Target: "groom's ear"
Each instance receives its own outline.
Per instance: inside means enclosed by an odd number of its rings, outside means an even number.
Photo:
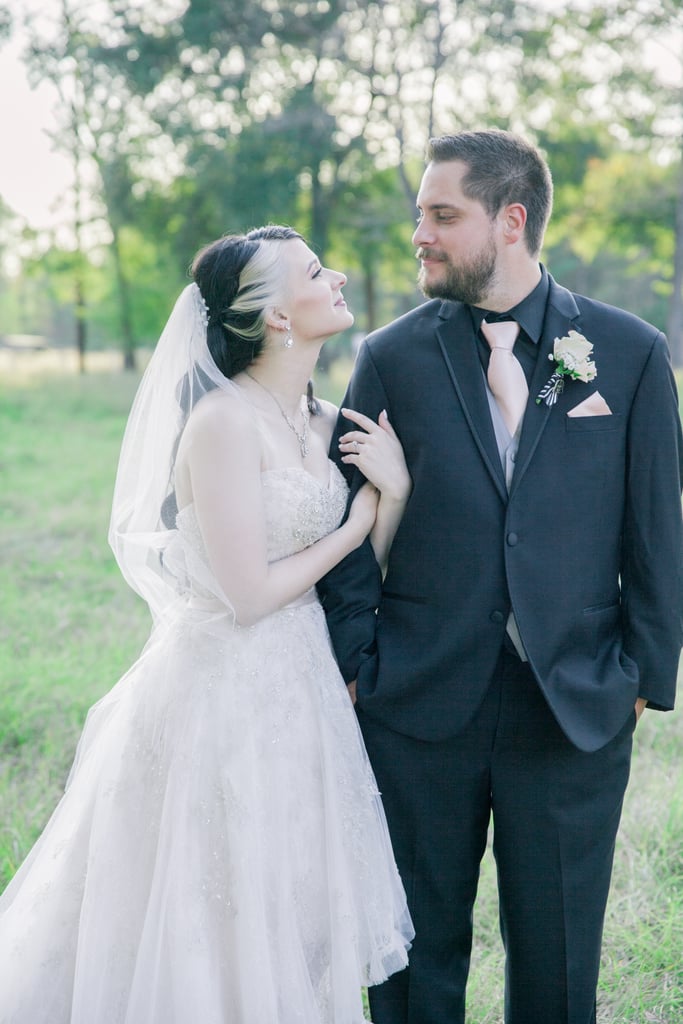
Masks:
[[[512,203],[503,208],[501,215],[504,239],[507,244],[514,244],[518,242],[522,239],[526,225],[527,219],[527,212],[525,206],[520,203]]]

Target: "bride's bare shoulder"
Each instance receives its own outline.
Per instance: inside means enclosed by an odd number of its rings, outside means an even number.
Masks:
[[[220,476],[241,471],[252,473],[260,470],[262,458],[260,440],[253,413],[248,403],[241,397],[237,388],[218,388],[203,396],[193,408],[179,440],[175,463],[177,495],[180,507],[196,498],[194,491],[196,479],[207,474],[215,476],[217,466],[223,467]]]
[[[216,388],[203,396],[194,407],[188,420],[186,431],[191,435],[209,433],[216,431],[248,429],[254,425],[253,411],[247,401],[242,397],[237,388],[228,389]]]

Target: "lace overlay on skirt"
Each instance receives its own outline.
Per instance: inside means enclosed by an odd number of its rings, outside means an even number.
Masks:
[[[179,595],[176,613],[155,630],[136,664],[89,713],[64,796],[40,838],[0,900],[0,1024],[362,1024],[360,985],[379,982],[405,965],[412,932],[378,794],[352,708],[332,654],[323,612],[313,592],[251,627],[241,628],[193,588]],[[281,558],[306,546],[338,525],[344,510],[347,489],[334,466],[328,487],[301,470],[270,471],[263,475],[271,558]],[[201,538],[191,505],[178,516],[179,541],[189,557],[203,557]]]

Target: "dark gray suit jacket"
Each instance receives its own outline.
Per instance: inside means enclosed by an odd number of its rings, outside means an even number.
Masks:
[[[388,574],[382,583],[368,542],[319,583],[335,652],[346,680],[358,677],[358,706],[392,729],[428,741],[454,736],[471,719],[491,679],[512,606],[532,669],[563,731],[580,750],[599,749],[623,727],[639,694],[660,710],[672,708],[683,629],[683,535],[681,515],[683,448],[676,392],[665,338],[656,328],[625,312],[568,292],[551,279],[547,311],[509,495],[506,488],[468,309],[459,303],[432,300],[366,338],[343,404],[375,418],[384,407],[404,446],[414,488],[391,552]],[[534,401],[555,365],[548,358],[555,338],[577,329],[593,343],[597,377],[590,383],[570,380],[553,408]],[[567,412],[597,389],[611,408],[611,416],[569,417]]]

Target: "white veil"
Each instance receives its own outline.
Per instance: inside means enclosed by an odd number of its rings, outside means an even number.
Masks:
[[[154,619],[158,619],[190,579],[212,595],[225,600],[216,590],[217,583],[204,562],[187,566],[187,554],[179,543],[175,521],[177,510],[174,487],[175,456],[180,437],[191,410],[204,394],[217,388],[229,390],[236,388],[219,370],[207,347],[207,310],[199,288],[194,283],[187,286],[179,296],[141,381],[127,423],[118,466],[109,531],[109,542],[126,581],[148,603]]]

